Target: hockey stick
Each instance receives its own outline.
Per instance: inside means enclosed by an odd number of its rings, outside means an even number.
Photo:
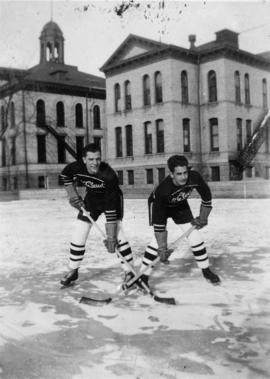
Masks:
[[[191,232],[195,229],[195,226],[192,226],[182,234],[174,241],[169,245],[168,249],[172,249],[176,248],[179,242],[186,237],[188,237]],[[138,281],[138,280],[147,270],[149,266],[145,266],[141,271],[141,272],[136,275],[128,282],[124,285],[123,289],[127,289],[131,287],[134,283]],[[151,263],[151,267],[153,267],[160,261],[160,257],[158,255],[155,260]]]
[[[168,298],[162,297],[162,298],[154,294],[146,284],[142,281],[141,284],[142,286],[145,290],[155,301],[169,304],[173,304],[175,305],[176,303],[174,298]],[[83,215],[87,217],[90,221],[97,229],[103,237],[106,240],[106,236],[104,232],[99,226],[92,218],[90,214],[83,208],[81,208]],[[132,271],[135,276],[138,275],[136,271],[134,269],[118,251],[118,254],[120,254],[121,258],[124,262],[130,271]],[[91,300],[98,301],[93,299],[84,297],[80,299],[80,302],[82,302],[86,303],[88,298],[90,304]],[[112,300],[106,299],[101,301],[103,302],[109,302]]]

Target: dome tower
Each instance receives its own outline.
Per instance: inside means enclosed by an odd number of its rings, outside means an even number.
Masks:
[[[40,63],[55,62],[64,64],[64,39],[62,31],[56,23],[50,20],[43,28],[40,37],[39,36],[40,42]]]

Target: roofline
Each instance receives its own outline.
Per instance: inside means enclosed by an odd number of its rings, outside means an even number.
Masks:
[[[127,68],[134,65],[138,66],[140,61],[141,65],[142,64],[151,59],[156,61],[158,56],[167,57],[174,57],[184,59],[187,61],[195,64],[199,62],[203,63],[210,60],[215,56],[220,56],[220,55],[233,57],[237,62],[237,60],[241,62],[246,61],[252,62],[252,64],[270,71],[270,61],[264,58],[254,54],[248,52],[243,50],[233,48],[230,44],[224,43],[224,44],[202,51],[196,51],[196,49],[187,49],[175,46],[176,45],[165,45],[166,47],[145,53],[140,54],[129,58],[123,61],[107,66],[107,68],[104,64],[100,70],[107,74],[111,74],[116,71],[118,71],[122,68]]]

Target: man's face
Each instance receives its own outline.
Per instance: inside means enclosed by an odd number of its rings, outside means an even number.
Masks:
[[[89,173],[92,174],[96,174],[98,171],[101,161],[101,155],[99,151],[95,152],[87,152],[87,153],[85,157],[83,157],[83,161],[85,164]]]
[[[176,168],[175,166],[174,172],[171,172],[170,175],[174,184],[178,186],[180,186],[185,185],[188,179],[188,170],[187,166],[177,166]]]

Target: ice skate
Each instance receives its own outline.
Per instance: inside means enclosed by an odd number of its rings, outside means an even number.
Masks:
[[[217,285],[221,283],[220,279],[216,274],[211,271],[209,267],[205,269],[202,269],[202,271],[204,278],[212,283],[212,284]]]
[[[63,278],[60,282],[62,286],[68,286],[73,282],[77,280],[79,275],[78,274],[78,269],[73,269],[67,273]]]
[[[144,293],[148,293],[147,292],[144,286],[145,284],[145,286],[149,288],[149,282],[148,284],[149,276],[144,274],[137,280],[139,281],[136,281],[136,286],[137,284],[138,289]],[[144,283],[144,285],[142,284]]]

